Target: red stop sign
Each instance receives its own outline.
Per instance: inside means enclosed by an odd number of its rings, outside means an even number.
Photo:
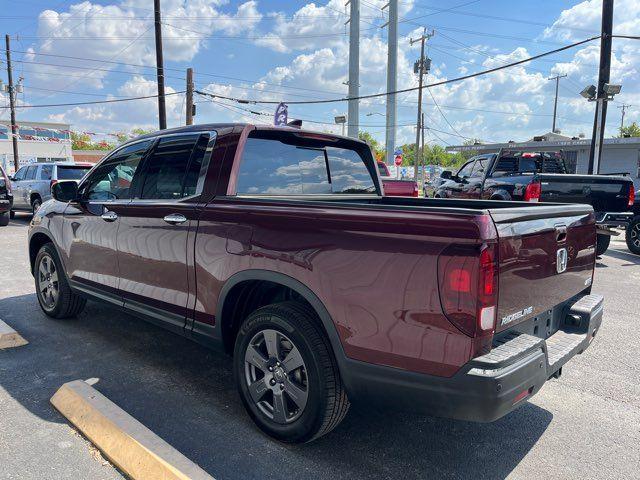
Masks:
[[[395,162],[394,162],[396,166],[401,166],[402,164],[402,155],[399,155],[395,156]]]

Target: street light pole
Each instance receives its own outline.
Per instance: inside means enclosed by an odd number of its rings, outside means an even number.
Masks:
[[[358,138],[359,122],[359,101],[357,98],[359,95],[359,48],[360,26],[360,0],[348,0],[347,3],[350,7],[349,28],[349,58],[348,103],[348,114],[349,124],[347,129],[349,137]]]
[[[398,47],[397,43],[398,39],[398,0],[390,0],[387,4],[382,7],[382,9],[388,8],[388,21],[380,28],[388,27],[387,77],[387,92],[395,92],[397,89],[397,59]],[[387,164],[393,164],[395,155],[396,131],[396,112],[397,114],[396,94],[389,93],[386,97],[386,133],[385,137],[386,157]]]

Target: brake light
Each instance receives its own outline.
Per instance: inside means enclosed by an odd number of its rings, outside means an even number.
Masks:
[[[464,333],[472,337],[477,337],[492,334],[495,328],[497,309],[498,285],[498,276],[495,244],[485,244],[479,251],[477,247],[453,246],[448,248],[438,257],[438,270],[441,304],[444,312],[448,319]]]
[[[414,184],[413,189],[412,197],[417,197],[419,196],[419,192],[417,184]]]
[[[635,200],[635,195],[634,186],[632,183],[629,187],[628,202],[628,207],[633,207]]]
[[[538,202],[540,198],[541,194],[541,182],[536,181],[527,185],[525,189],[524,196],[524,201],[531,202]]]

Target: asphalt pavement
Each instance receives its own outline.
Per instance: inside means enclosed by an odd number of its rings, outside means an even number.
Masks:
[[[533,399],[514,412],[490,425],[440,419],[407,413],[351,410],[344,422],[330,434],[307,446],[284,446],[260,434],[246,414],[235,391],[229,358],[106,306],[90,302],[79,318],[65,321],[50,320],[39,310],[28,265],[27,238],[28,216],[17,216],[8,227],[0,228],[0,317],[31,342],[26,346],[0,352],[0,479],[106,479],[123,478],[50,406],[49,399],[61,384],[74,379],[98,379],[94,387],[219,480],[260,479],[349,479],[508,478],[627,479],[640,478],[640,275],[640,257],[629,254],[623,241],[612,241],[612,248],[597,263],[593,292],[605,295],[604,325],[590,348],[565,366],[561,379],[549,381]]]

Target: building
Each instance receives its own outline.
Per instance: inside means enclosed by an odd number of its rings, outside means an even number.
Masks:
[[[72,154],[73,158],[76,163],[96,163],[110,153],[110,150],[72,150]]]
[[[527,151],[564,151],[565,161],[568,171],[572,173],[588,173],[589,154],[592,140],[575,137],[570,137],[554,133],[548,133],[524,142],[512,142],[489,144],[454,146],[447,147],[448,151],[487,153],[495,153],[502,149],[513,149]],[[599,169],[599,173],[605,174],[610,173],[625,173],[630,175],[634,182],[636,188],[640,188],[640,137],[630,137],[628,138],[605,138],[603,145]]]
[[[23,121],[18,121],[19,128],[18,149],[20,166],[31,163],[51,161],[73,161],[72,148],[70,136],[70,124]],[[10,121],[0,119],[0,163],[8,174],[14,173],[14,159],[10,125]]]

